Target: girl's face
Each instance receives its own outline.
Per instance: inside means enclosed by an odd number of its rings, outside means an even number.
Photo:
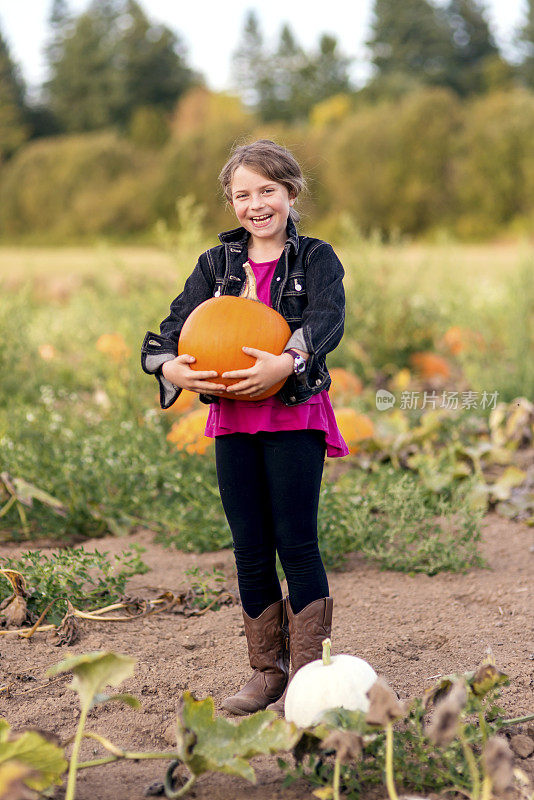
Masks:
[[[252,244],[259,244],[263,246],[267,244],[283,245],[287,239],[286,229],[290,206],[294,203],[296,199],[290,197],[287,189],[284,185],[265,176],[241,164],[234,173],[231,185],[232,204],[239,223],[252,235]]]

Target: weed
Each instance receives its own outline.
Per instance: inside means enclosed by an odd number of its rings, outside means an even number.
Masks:
[[[50,556],[40,550],[24,552],[18,559],[4,558],[0,557],[0,564],[3,568],[16,570],[23,574],[30,592],[27,602],[28,611],[37,618],[53,598],[64,598],[64,602],[57,603],[48,611],[47,620],[55,624],[59,623],[65,614],[67,598],[78,610],[89,610],[94,607],[107,605],[117,601],[124,593],[127,579],[133,575],[145,573],[148,569],[141,559],[142,547],[135,545],[110,559],[107,552],[87,552],[82,548],[68,548]],[[0,600],[10,595],[9,584],[4,579],[0,583]]]
[[[214,567],[211,573],[206,570],[201,571],[198,567],[185,570],[185,574],[195,579],[190,582],[190,589],[191,595],[190,606],[194,608],[201,609],[211,606],[214,610],[218,610],[220,606],[217,602],[217,598],[224,590],[224,583],[225,579],[224,575],[221,571]],[[215,588],[212,583],[216,584]]]

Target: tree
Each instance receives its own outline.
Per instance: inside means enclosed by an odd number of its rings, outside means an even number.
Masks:
[[[377,71],[377,79],[389,79],[396,74],[403,75],[409,80],[414,78],[421,83],[440,85],[446,85],[448,68],[453,54],[449,27],[445,13],[442,9],[435,8],[428,0],[405,0],[401,3],[396,0],[375,0],[371,39],[366,43],[371,52],[371,59]]]
[[[200,82],[200,76],[195,74],[186,64],[186,54],[185,47],[174,33],[164,25],[154,25],[150,23],[140,6],[135,0],[127,0],[126,13],[129,23],[120,41],[120,55],[121,65],[124,72],[124,105],[122,111],[123,122],[129,119],[134,108],[154,106],[160,109],[171,110],[180,96],[192,85]]]
[[[351,93],[351,87],[348,72],[348,67],[352,59],[345,57],[337,51],[337,40],[333,35],[323,34],[320,39],[318,50],[304,55],[302,64],[296,68],[293,75],[291,101],[291,108],[294,116],[298,118],[308,118],[315,105],[332,97]]]
[[[45,53],[49,66],[53,66],[61,59],[64,40],[68,34],[73,21],[67,1],[68,0],[53,0],[50,15],[48,21],[50,29],[50,36],[45,48]]]
[[[169,109],[198,76],[186,66],[182,45],[176,35],[166,27],[151,25],[138,3],[133,0],[93,0],[86,11],[73,20],[68,17],[65,2],[58,0],[53,8],[56,18],[52,40],[47,52],[51,75],[46,87],[51,108],[66,131],[91,130],[115,124],[126,127],[137,107],[152,107]]]
[[[452,35],[453,55],[449,71],[449,85],[461,95],[483,92],[488,86],[488,77],[485,71],[489,71],[496,60],[502,60],[488,25],[485,7],[476,0],[450,0],[447,9],[447,14]]]
[[[258,18],[254,10],[250,10],[246,16],[240,42],[232,56],[231,70],[233,86],[241,95],[245,104],[251,107],[257,107],[260,99],[260,93],[258,87],[259,77],[263,72],[265,55],[263,37],[260,30]]]
[[[524,82],[529,88],[534,89],[534,0],[528,0],[527,15],[524,24],[519,32],[518,38],[518,42],[523,52],[523,60],[520,67],[520,74]]]
[[[29,131],[27,124],[27,111],[24,98],[25,94],[24,84],[18,69],[11,58],[8,46],[0,30],[0,162],[5,158],[10,156],[28,137]]]
[[[232,58],[232,71],[236,88],[248,104],[253,107],[264,121],[291,121],[307,118],[315,104],[330,97],[350,90],[348,67],[351,60],[338,52],[336,38],[324,33],[320,39],[318,50],[307,52],[301,47],[289,25],[283,23],[275,49],[269,52],[265,47],[255,12],[249,12],[246,18],[242,38]]]

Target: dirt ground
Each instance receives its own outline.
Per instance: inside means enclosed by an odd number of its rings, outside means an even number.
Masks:
[[[368,660],[403,698],[421,694],[438,676],[475,668],[490,646],[498,667],[510,676],[510,685],[502,690],[501,703],[511,717],[534,712],[534,636],[533,621],[534,529],[491,514],[484,519],[482,551],[490,569],[474,569],[467,574],[409,575],[381,570],[357,554],[352,555],[344,571],[329,573],[330,593],[334,597],[333,653],[351,653]],[[133,750],[164,750],[170,747],[176,700],[186,688],[200,699],[211,693],[218,713],[224,697],[238,689],[250,676],[240,605],[189,618],[167,612],[144,619],[112,624],[83,622],[80,640],[68,649],[70,655],[106,648],[136,657],[135,675],[120,687],[138,697],[143,707],[137,711],[114,704],[100,705],[90,713],[87,727],[106,736],[118,745]],[[70,675],[50,682],[45,676],[46,669],[66,656],[67,649],[55,647],[49,634],[39,634],[29,640],[0,636],[0,683],[12,683],[10,695],[0,694],[0,713],[15,727],[36,726],[55,731],[63,741],[74,733],[79,715],[77,697],[68,687]],[[148,548],[142,557],[151,570],[128,581],[128,593],[152,598],[168,589],[176,593],[189,585],[184,570],[197,565],[204,569],[221,568],[230,589],[238,590],[232,550],[208,554],[184,554],[153,543],[153,534],[142,530],[127,539],[110,538],[86,542],[86,548],[117,553],[134,541]],[[298,800],[311,797],[312,788],[302,781],[282,790],[283,776],[273,756],[259,756],[252,760],[258,778],[255,786],[234,775],[210,774],[202,776],[191,794],[200,800]],[[117,763],[83,771],[78,778],[76,800],[141,800],[148,784],[163,777],[167,761]],[[84,759],[95,758],[104,753],[86,739],[80,756]],[[534,755],[526,759],[517,758],[517,763],[534,781]],[[0,555],[14,555],[25,547],[1,546]],[[534,738],[534,722],[517,729]]]

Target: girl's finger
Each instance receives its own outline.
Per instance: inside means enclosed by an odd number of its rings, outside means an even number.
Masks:
[[[248,381],[241,381],[228,387],[227,386],[227,391],[238,393],[247,393],[254,389],[253,388]]]
[[[226,391],[226,386],[223,384],[215,384],[204,381],[201,383],[192,385],[191,389],[196,392],[207,393],[205,392],[213,391],[222,392]]]
[[[254,348],[243,346],[242,349],[245,353],[252,356],[252,357],[259,358],[263,356],[268,354],[267,352],[256,348]]]
[[[251,374],[251,367],[246,369],[230,371],[222,373],[221,378],[248,378]]]
[[[215,371],[192,371],[194,376],[194,380],[202,380],[217,377],[218,373]]]

